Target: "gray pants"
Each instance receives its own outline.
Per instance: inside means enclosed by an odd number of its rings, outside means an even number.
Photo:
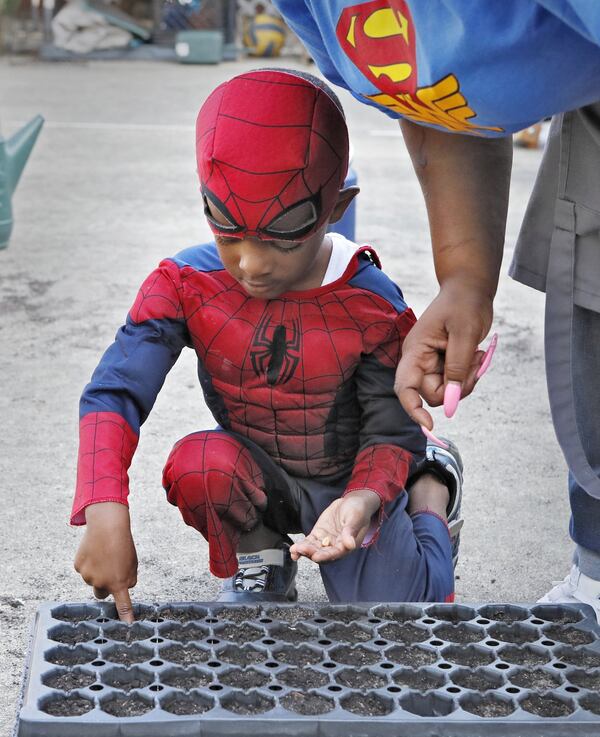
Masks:
[[[546,317],[545,338],[546,368],[549,397],[555,431],[569,468],[569,491],[572,515],[570,533],[577,546],[575,558],[584,574],[600,580],[600,103],[555,117],[548,143],[520,233],[510,274],[516,279],[546,293]]]

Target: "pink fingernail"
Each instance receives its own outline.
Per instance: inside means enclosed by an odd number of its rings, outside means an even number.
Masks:
[[[461,384],[457,382],[451,381],[447,383],[444,394],[444,411],[447,418],[452,418],[456,411],[461,397]]]
[[[430,440],[443,448],[448,449],[449,445],[445,442],[436,437],[428,428],[421,424],[421,429],[424,435]]]
[[[490,344],[484,355],[480,366],[478,370],[476,375],[476,379],[480,379],[484,375],[488,369],[491,363],[492,358],[496,349],[498,340],[498,334],[494,333],[491,340]]]

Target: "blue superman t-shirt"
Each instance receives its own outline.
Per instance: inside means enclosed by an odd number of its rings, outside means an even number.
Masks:
[[[333,83],[345,87],[361,101],[375,106],[394,118],[405,117],[422,124],[432,125],[456,132],[488,136],[503,136],[524,128],[552,114],[600,100],[600,0],[400,0],[274,0],[286,20],[306,46],[324,75]]]

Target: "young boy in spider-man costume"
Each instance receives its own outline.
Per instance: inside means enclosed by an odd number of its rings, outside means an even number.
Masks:
[[[449,529],[458,526],[463,466],[455,448],[427,447],[420,429],[403,411],[392,385],[404,338],[416,319],[397,287],[381,270],[376,253],[325,230],[342,215],[359,189],[343,187],[348,165],[348,134],[343,113],[335,95],[319,79],[288,70],[261,70],[241,75],[215,89],[201,109],[197,121],[197,163],[205,212],[216,242],[191,248],[163,261],[144,282],[123,327],[101,361],[82,397],[78,481],[71,521],[76,525],[88,524],[74,564],[99,597],[113,594],[122,619],[132,619],[128,589],[136,583],[137,561],[129,524],[127,473],[141,428],[167,375],[184,346],[196,350],[201,389],[219,427],[190,434],[176,443],[164,468],[163,483],[169,502],[179,507],[184,520],[208,540],[211,572],[225,580],[221,601],[294,600],[297,559],[304,555],[319,564],[326,591],[332,601],[452,600],[453,562],[458,546]],[[307,536],[295,545],[287,535],[300,532]]]

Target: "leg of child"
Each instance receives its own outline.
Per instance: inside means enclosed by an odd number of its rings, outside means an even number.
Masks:
[[[328,596],[332,602],[369,601],[452,601],[454,589],[454,577],[451,542],[446,521],[446,506],[448,502],[448,489],[435,477],[426,473],[412,487],[409,494],[402,494],[385,508],[384,520],[377,539],[370,546],[356,551],[337,561],[321,565],[321,573]],[[303,482],[302,522],[304,531],[309,531],[323,509],[339,495],[339,490],[313,481]]]

